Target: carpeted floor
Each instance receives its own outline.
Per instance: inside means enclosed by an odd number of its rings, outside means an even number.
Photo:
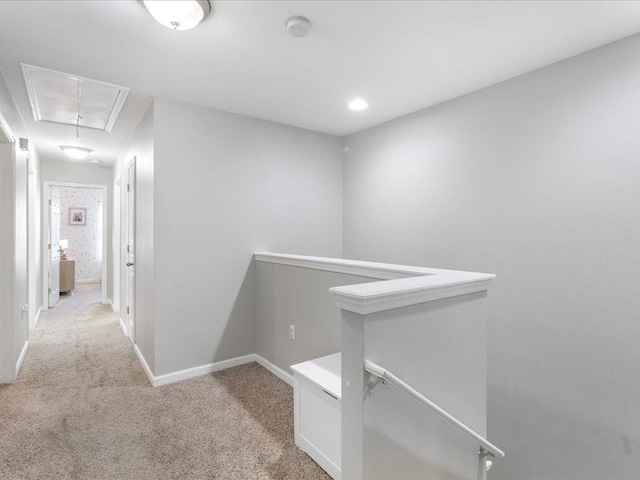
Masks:
[[[117,315],[99,303],[100,294],[97,286],[79,285],[74,296],[64,296],[54,308],[42,313],[37,328],[31,332],[29,349],[19,376],[14,384],[0,387],[0,480],[34,479],[136,479],[330,479],[306,454],[296,447],[293,440],[292,388],[255,363],[153,389],[149,384],[128,341],[120,330]]]

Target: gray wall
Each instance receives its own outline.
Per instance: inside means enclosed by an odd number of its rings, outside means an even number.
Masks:
[[[486,292],[479,292],[371,314],[364,317],[364,357],[388,369],[436,404],[482,435],[486,435],[486,329],[485,314]],[[390,385],[378,385],[364,400],[364,476],[367,480],[416,479],[476,480],[478,444]]]
[[[17,361],[29,337],[29,317],[28,312],[22,310],[23,306],[28,306],[29,300],[29,272],[28,267],[29,263],[28,238],[29,229],[28,222],[29,215],[28,208],[28,154],[20,150],[16,143],[15,148],[15,168],[14,172],[15,188],[15,249],[14,266],[15,270],[14,283],[14,317],[16,323],[17,342],[14,353]]]
[[[290,374],[289,367],[294,364],[341,351],[341,316],[333,297],[327,290],[332,287],[378,281],[371,278],[325,271],[261,262],[256,262],[257,293],[256,324],[256,345],[255,352]],[[289,339],[289,327],[292,323],[296,328],[296,340]]]
[[[41,234],[42,223],[41,219],[42,201],[41,174],[40,161],[34,147],[28,154],[29,160],[28,203],[28,238],[29,288],[29,324],[32,329],[35,325],[35,321],[39,310],[42,305],[42,255]]]
[[[128,238],[128,193],[126,187],[128,179],[128,167],[133,158],[136,157],[135,213],[136,218],[135,247],[135,293],[136,297],[135,312],[135,342],[153,372],[155,365],[155,311],[156,307],[155,280],[155,240],[154,169],[154,105],[152,101],[121,152],[114,170],[114,179],[119,177],[120,181],[119,193],[120,197],[120,243],[113,249],[120,262],[120,316],[126,323],[127,281],[128,269],[124,266],[128,260],[126,249]]]
[[[0,318],[1,348],[0,383],[8,383],[15,379],[15,366],[28,339],[29,322],[28,313],[22,311],[22,307],[29,304],[28,282],[28,201],[28,175],[27,156],[14,144],[0,144],[0,190],[2,213],[0,217],[0,243],[1,247],[0,276],[1,289],[0,294]]]
[[[345,256],[349,258],[496,273],[498,277],[489,293],[488,326],[488,377],[489,439],[507,450],[507,459],[495,462],[490,479],[546,480],[637,479],[640,471],[640,354],[640,300],[640,221],[640,134],[640,35],[604,47],[346,138],[351,153],[345,156],[344,185]]]
[[[113,298],[113,284],[111,268],[112,238],[113,196],[113,169],[109,167],[103,167],[93,164],[82,164],[74,162],[61,162],[48,160],[45,156],[41,156],[41,181],[56,181],[61,182],[90,184],[107,186],[107,206],[108,210],[107,223],[107,246],[108,258],[103,259],[107,266],[107,298]],[[45,235],[44,231],[41,235]]]
[[[154,373],[159,375],[255,352],[255,277],[251,264],[252,252],[266,250],[341,257],[342,251],[342,146],[339,138],[207,108],[156,98],[154,122],[155,148],[155,233],[156,363]]]

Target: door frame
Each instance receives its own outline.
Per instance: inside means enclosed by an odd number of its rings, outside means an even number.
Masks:
[[[136,195],[137,187],[137,156],[133,156],[127,164],[126,170],[122,173],[122,177],[126,175],[126,180],[120,180],[126,182],[126,190],[122,189],[126,195],[126,200],[124,212],[126,212],[126,233],[123,237],[122,253],[124,258],[124,264],[128,263],[133,256],[134,263],[137,261],[136,256],[137,237],[136,232],[137,222],[136,224],[137,199]],[[136,289],[135,264],[131,267],[125,265],[124,305],[125,318],[124,323],[126,327],[125,332],[131,343],[135,345],[136,339],[135,331],[136,327]],[[129,284],[132,282],[130,268],[134,268],[133,284]],[[129,174],[133,169],[133,184],[131,184]],[[133,216],[131,210],[131,196],[133,199]]]
[[[108,304],[107,291],[108,291],[107,278],[109,258],[108,245],[108,214],[109,216],[107,189],[106,185],[76,183],[53,181],[43,181],[42,202],[42,282],[43,289],[42,309],[46,311],[49,307],[48,296],[49,259],[48,244],[48,237],[50,233],[49,217],[49,213],[48,209],[52,186],[100,189],[102,193],[103,218],[102,225],[102,257],[101,266],[102,270],[101,299],[101,304]]]
[[[13,382],[16,376],[14,351],[18,342],[16,336],[16,328],[14,314],[14,302],[15,228],[15,203],[14,170],[15,152],[14,139],[5,133],[2,127],[2,118],[0,113],[0,173],[0,206],[1,210],[0,215],[0,250],[0,384]]]
[[[113,183],[113,191],[112,240],[112,283],[113,287],[112,294],[112,311],[120,313],[121,295],[120,289],[121,281],[121,234],[121,177],[119,174]]]

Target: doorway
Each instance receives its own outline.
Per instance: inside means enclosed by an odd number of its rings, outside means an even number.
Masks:
[[[43,310],[53,307],[58,300],[61,292],[73,293],[76,283],[101,283],[101,304],[107,304],[107,267],[108,263],[107,224],[108,215],[107,204],[107,185],[99,185],[44,181],[43,186],[43,260]]]

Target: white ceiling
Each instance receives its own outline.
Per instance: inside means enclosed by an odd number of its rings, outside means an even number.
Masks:
[[[337,135],[345,135],[470,92],[639,32],[640,28],[640,1],[533,1],[458,2],[343,1],[214,1],[211,15],[193,31],[174,32],[156,23],[139,1],[0,1],[0,67],[34,144],[46,159],[63,160],[58,144],[76,144],[94,149],[93,157],[111,164],[153,95],[157,95]],[[111,133],[82,129],[78,140],[73,127],[33,121],[20,68],[21,62],[128,87],[132,90]],[[314,25],[308,38],[294,38],[287,34],[284,21],[291,15],[306,15]],[[355,96],[365,98],[371,105],[365,112],[351,112],[345,105]]]

